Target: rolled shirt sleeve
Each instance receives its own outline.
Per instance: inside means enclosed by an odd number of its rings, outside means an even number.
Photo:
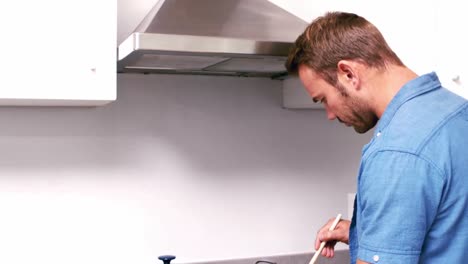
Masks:
[[[376,152],[369,157],[363,164],[358,186],[357,206],[360,212],[358,219],[359,244],[358,259],[371,263],[418,263],[420,253],[427,233],[437,213],[437,209],[440,202],[444,186],[444,178],[441,170],[425,158],[411,153],[398,151],[386,150]]]

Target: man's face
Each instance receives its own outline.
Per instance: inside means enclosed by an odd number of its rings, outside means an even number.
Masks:
[[[353,93],[350,92],[350,87],[349,89],[339,82],[337,88],[328,83],[311,69],[304,65],[299,65],[299,77],[311,97],[313,98],[314,102],[319,102],[323,103],[326,110],[328,119],[331,120],[338,119],[339,121],[347,126],[353,126],[356,132],[360,133],[364,133],[374,127],[378,120],[378,118],[371,109],[368,103]]]

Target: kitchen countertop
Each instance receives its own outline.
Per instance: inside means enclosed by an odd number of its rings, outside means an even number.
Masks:
[[[273,263],[280,264],[308,264],[313,256],[313,253],[302,253],[300,254],[295,254],[281,255],[271,256],[257,257],[237,259],[219,260],[203,262],[198,262],[184,263],[187,264],[269,264]],[[317,260],[316,264],[346,264],[350,263],[349,250],[336,250],[334,258],[330,259],[320,256]]]

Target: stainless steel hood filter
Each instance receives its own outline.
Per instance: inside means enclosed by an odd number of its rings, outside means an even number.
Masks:
[[[132,34],[118,46],[118,72],[165,73],[270,77],[274,78],[286,75],[284,63],[294,40],[306,27],[307,23],[266,0],[160,0]]]

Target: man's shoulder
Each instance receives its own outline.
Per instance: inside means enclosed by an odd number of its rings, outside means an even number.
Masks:
[[[407,102],[401,106],[390,123],[381,134],[381,142],[378,147],[381,148],[401,150],[417,154],[421,152],[427,144],[435,143],[440,144],[444,144],[447,138],[444,137],[440,138],[440,134],[447,134],[456,133],[453,127],[463,125],[456,121],[465,119],[468,112],[468,102],[464,99],[456,95],[445,89],[437,89],[439,90],[419,96]],[[437,142],[432,141],[435,137],[439,137]],[[468,121],[464,128],[468,128]]]

